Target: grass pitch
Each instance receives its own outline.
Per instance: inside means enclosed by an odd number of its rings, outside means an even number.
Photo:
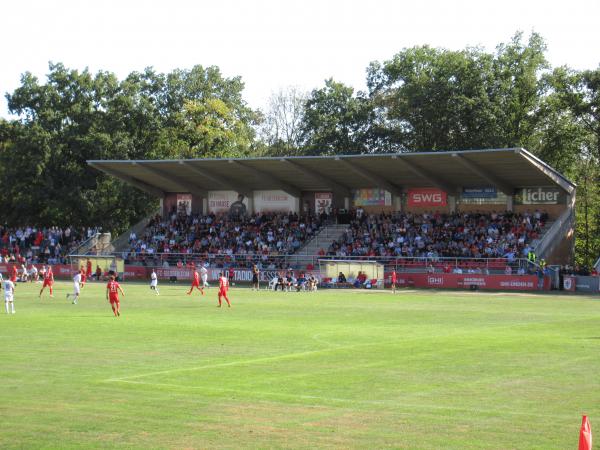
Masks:
[[[231,288],[232,309],[216,308],[216,288],[211,288],[204,297],[184,295],[188,286],[162,284],[158,298],[144,285],[123,283],[122,317],[115,319],[104,297],[104,284],[87,284],[78,306],[64,299],[72,284],[58,283],[54,299],[36,297],[41,285],[17,285],[15,315],[0,315],[0,448],[389,448],[430,449],[434,448],[553,449],[576,448],[581,414],[589,414],[593,429],[600,427],[600,297],[421,291],[390,293],[342,290],[307,293],[254,292],[243,288]]]

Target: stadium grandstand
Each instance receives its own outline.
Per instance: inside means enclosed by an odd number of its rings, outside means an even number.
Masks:
[[[146,276],[150,267],[159,267],[163,278],[186,277],[191,266],[203,264],[215,269],[234,268],[240,279],[250,279],[249,267],[255,263],[264,270],[266,280],[277,270],[319,271],[323,279],[335,281],[329,261],[372,261],[385,266],[376,276],[380,284],[385,283],[391,270],[416,274],[410,279],[401,277],[400,284],[455,286],[460,280],[446,283],[449,271],[486,276],[531,276],[547,266],[568,264],[572,261],[576,185],[524,148],[465,151],[325,156],[171,160],[90,160],[89,165],[157,197],[160,201],[159,211],[143,220],[107,247],[126,262],[126,277]],[[515,286],[537,286],[537,282],[514,282]],[[495,287],[499,284],[476,281],[480,287]],[[436,274],[440,276],[417,278],[418,274]]]

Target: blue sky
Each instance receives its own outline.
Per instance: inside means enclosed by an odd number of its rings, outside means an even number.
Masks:
[[[323,80],[330,77],[359,89],[364,89],[365,69],[370,61],[388,59],[403,48],[426,44],[453,49],[479,45],[491,51],[499,42],[507,42],[516,30],[539,32],[548,42],[548,57],[553,66],[566,65],[578,69],[595,69],[600,63],[600,29],[597,23],[600,12],[600,2],[596,0],[546,1],[506,0],[501,2],[477,1],[431,1],[409,2],[380,0],[362,1],[346,0],[258,1],[222,0],[215,2],[172,0],[168,1],[108,0],[100,2],[65,0],[31,0],[26,2],[11,0],[0,2],[1,27],[0,116],[9,117],[3,94],[18,88],[21,73],[29,71],[42,78],[47,73],[48,61],[61,62],[71,68],[112,71],[122,78],[132,71],[149,66],[164,72],[177,68],[189,68],[196,64],[219,66],[226,76],[240,75],[246,83],[245,98],[253,108],[263,108],[272,92],[292,85],[306,91],[323,85]]]

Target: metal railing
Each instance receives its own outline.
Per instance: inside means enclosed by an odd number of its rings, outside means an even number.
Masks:
[[[125,260],[125,264],[152,267],[183,267],[193,265],[208,264],[212,267],[234,267],[238,268],[249,267],[256,263],[264,269],[274,270],[291,268],[298,269],[303,269],[311,265],[315,268],[319,266],[319,261],[328,260],[367,261],[378,262],[395,269],[400,272],[423,271],[432,266],[438,273],[447,265],[452,268],[459,267],[463,269],[475,268],[486,269],[491,273],[504,273],[508,265],[514,274],[521,268],[525,270],[537,270],[538,266],[529,262],[523,258],[517,258],[510,260],[506,258],[473,258],[451,257],[426,257],[352,256],[344,257],[329,255],[269,255],[225,254],[173,253],[151,254],[128,254],[125,252],[112,254]]]
[[[69,254],[84,254],[89,252],[96,244],[97,243],[100,232],[97,232],[82,242],[77,248],[73,249],[73,251]]]

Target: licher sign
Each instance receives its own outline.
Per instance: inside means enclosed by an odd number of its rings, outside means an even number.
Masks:
[[[562,190],[557,188],[543,187],[538,187],[536,188],[527,188],[519,189],[515,197],[515,204],[529,205],[546,204],[561,204],[565,202],[565,195]]]
[[[408,206],[420,206],[424,207],[439,206],[447,206],[447,193],[438,189],[432,188],[420,188],[418,189],[409,189],[408,194]]]

